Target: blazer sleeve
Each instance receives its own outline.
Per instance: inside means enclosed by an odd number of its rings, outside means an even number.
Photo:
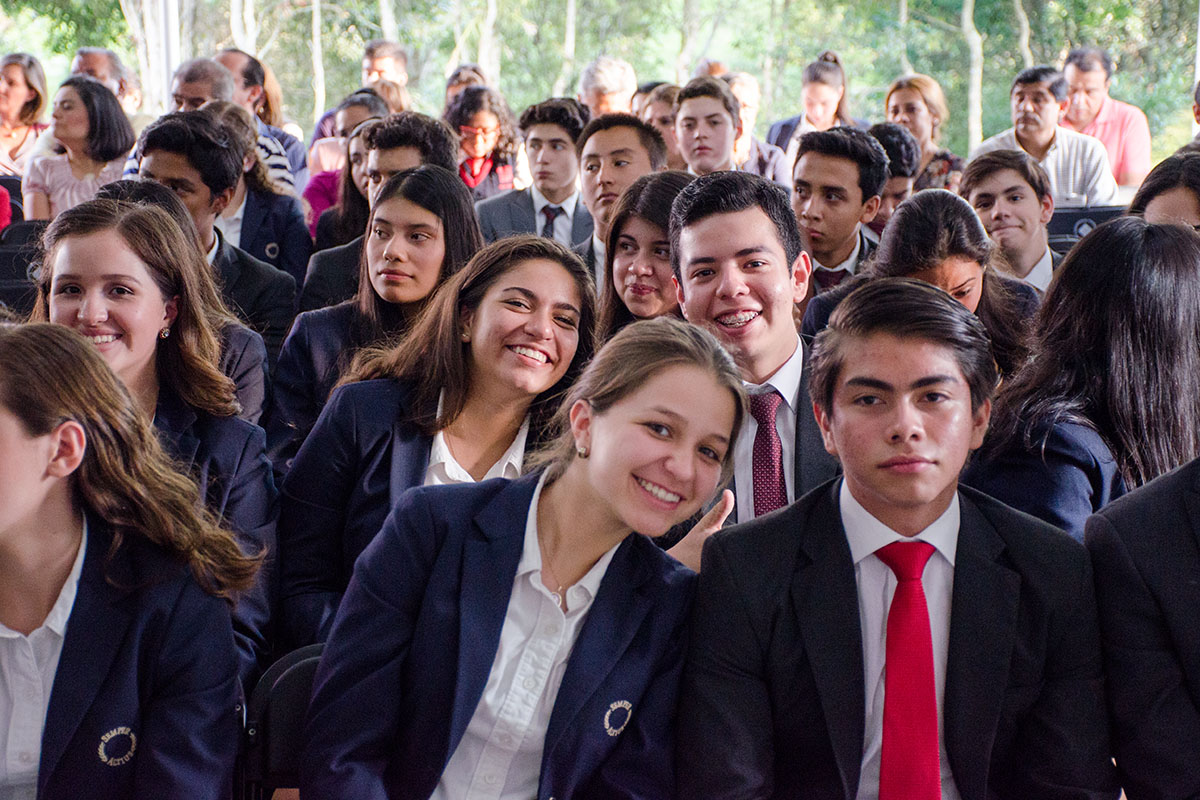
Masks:
[[[698,589],[692,613],[692,626],[677,721],[676,763],[677,797],[716,800],[768,798],[774,793],[774,766],[772,702],[766,680],[764,652],[744,603],[744,596],[718,538],[710,538],[704,545]]]
[[[1086,541],[1094,566],[1115,757],[1128,800],[1165,800],[1169,798],[1200,797],[1200,710],[1186,683],[1177,646],[1163,617],[1162,609],[1117,530],[1107,518],[1096,515],[1086,523]]]
[[[268,387],[268,374],[266,349],[261,336],[252,330],[239,326],[228,326],[224,334],[224,345],[222,349],[221,364],[222,372],[235,383],[235,393],[241,408],[239,418],[256,425],[263,413]]]
[[[319,664],[308,714],[299,786],[306,797],[388,800],[384,776],[402,722],[400,689],[419,611],[438,550],[434,516],[420,492],[408,492],[401,498],[384,527],[359,558]]]
[[[307,313],[296,317],[292,330],[284,342],[275,370],[270,413],[266,422],[268,454],[278,475],[285,476],[305,436],[314,426],[321,407],[315,396],[317,377],[311,353],[312,347]]]
[[[347,509],[359,472],[359,445],[356,433],[356,410],[344,387],[334,392],[309,435],[301,446],[283,483],[283,505],[280,523],[281,610],[285,632],[291,644],[299,646],[325,640],[344,592],[342,540],[347,522]]]
[[[193,580],[187,580],[175,604],[153,664],[154,677],[149,696],[143,702],[132,797],[193,798],[200,800],[225,800],[232,796],[233,775],[240,733],[238,671],[229,613],[224,602],[203,592]]]

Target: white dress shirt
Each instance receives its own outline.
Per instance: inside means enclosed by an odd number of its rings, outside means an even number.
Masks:
[[[857,800],[877,800],[879,795],[880,759],[882,750],[885,689],[886,633],[887,615],[898,583],[893,572],[875,553],[880,548],[896,541],[925,541],[936,549],[926,565],[922,579],[930,621],[938,720],[939,757],[943,800],[961,800],[947,758],[942,720],[956,548],[960,522],[960,509],[957,492],[944,513],[928,527],[913,537],[905,537],[893,531],[869,513],[853,496],[843,479],[839,494],[839,507],[855,570],[863,651],[865,713],[864,748]]]
[[[1049,247],[1047,246],[1042,256],[1023,279],[1027,283],[1044,293],[1047,289],[1053,277],[1053,268],[1052,255]]]
[[[606,277],[605,273],[607,268],[606,260],[606,243],[599,238],[598,234],[593,233],[592,242],[594,257],[594,269],[596,281],[597,296],[599,296],[605,281]]]
[[[531,185],[530,190],[534,207],[536,227],[535,233],[541,236],[545,218],[542,210],[548,205],[558,205],[564,213],[559,214],[555,219],[553,231],[554,239],[569,248],[573,245],[572,236],[574,219],[580,195],[578,189],[561,203],[554,204],[545,198],[535,185]]]
[[[1058,126],[1053,141],[1044,158],[1038,162],[1047,172],[1055,207],[1103,206],[1117,204],[1118,190],[1103,143],[1099,139]],[[1002,149],[1023,151],[1012,127],[982,142],[971,154],[971,160],[984,153]]]
[[[86,551],[87,532],[85,519],[79,548],[72,567],[50,612],[41,626],[26,636],[0,624],[0,800],[35,800],[42,736],[56,673]]]
[[[223,214],[217,215],[214,221],[214,227],[220,230],[225,240],[237,246],[241,245],[241,235],[245,209],[248,193],[243,195],[242,203],[231,213],[227,216]]]
[[[442,485],[475,482],[469,472],[458,463],[446,443],[443,431],[438,431],[431,445],[430,457],[423,485]],[[520,477],[523,465],[523,461],[529,428],[529,420],[527,416],[506,452],[489,468],[483,480],[500,477],[510,479]]]
[[[781,440],[783,468],[788,504],[795,500],[794,460],[798,407],[808,399],[800,396],[800,386],[803,364],[803,348],[798,336],[795,350],[791,356],[763,385],[744,383],[748,394],[756,394],[776,390],[783,399],[776,412],[776,429]],[[753,447],[758,425],[752,415],[747,413],[744,417],[734,452],[734,487],[736,498],[734,514],[737,522],[745,522],[755,518],[753,483]]]
[[[863,233],[864,227],[860,224],[855,235],[855,245],[853,249],[845,260],[839,264],[826,266],[813,259],[814,269],[819,270],[836,272],[844,269],[851,275],[855,274],[859,256],[863,247]]]
[[[541,583],[542,562],[537,530],[537,508],[546,477],[544,473],[537,484],[527,516],[523,547],[497,649],[484,691],[462,738],[447,765],[430,800],[528,800],[537,796],[545,736],[567,662],[605,573],[619,544],[608,550],[578,582],[566,590],[567,613],[562,612],[556,597]]]

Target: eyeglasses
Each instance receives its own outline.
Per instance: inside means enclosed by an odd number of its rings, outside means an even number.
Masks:
[[[469,126],[459,126],[459,132],[462,137],[468,139],[486,139],[499,133],[499,127],[481,128],[477,128]]]

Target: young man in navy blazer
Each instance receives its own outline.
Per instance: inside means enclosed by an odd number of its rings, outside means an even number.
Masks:
[[[581,199],[579,188],[579,159],[575,143],[586,125],[586,108],[570,98],[554,98],[531,106],[522,113],[519,122],[529,160],[533,183],[525,189],[514,189],[476,203],[476,210],[484,240],[489,243],[514,234],[533,234],[552,237],[567,247],[581,246],[589,241],[593,233],[593,221]]]
[[[678,722],[679,797],[718,798],[903,798],[907,800],[1018,798],[1116,798],[1118,792],[1109,755],[1095,598],[1087,552],[1062,532],[958,484],[958,471],[986,431],[997,376],[987,334],[979,320],[946,293],[920,281],[895,278],[869,282],[842,302],[815,343],[810,378],[815,411],[826,448],[840,459],[844,473],[781,511],[715,534],[705,545]]]
[[[793,309],[806,292],[812,264],[804,251],[786,191],[769,180],[749,173],[722,171],[702,177],[685,187],[673,203],[669,232],[676,290],[684,318],[713,332],[735,359],[752,398],[751,413],[744,419],[734,457],[733,489],[737,500],[730,521],[743,522],[788,503],[837,474],[837,463],[825,450],[807,398],[808,373],[805,351],[795,326]],[[773,430],[764,427],[760,438],[759,417],[773,419]],[[761,412],[759,396],[769,399],[767,407]]]
[[[1194,797],[1200,795],[1200,630],[1195,621],[1200,605],[1200,460],[1195,460],[1109,504],[1087,521],[1085,539],[1094,566],[1115,757],[1128,800],[1151,798]]]

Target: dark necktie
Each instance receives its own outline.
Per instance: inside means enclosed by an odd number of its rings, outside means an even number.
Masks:
[[[554,238],[554,225],[556,218],[560,215],[565,213],[561,207],[557,206],[547,205],[541,210],[545,218],[543,225],[541,235],[547,238]]]
[[[827,269],[814,269],[812,275],[813,279],[816,284],[816,292],[819,294],[836,286],[851,276],[851,274],[848,270],[844,269],[831,270]]]
[[[753,447],[753,466],[752,470],[754,509],[755,517],[760,516],[787,505],[786,486],[782,461],[782,446],[776,426],[776,413],[782,401],[781,395],[774,389],[768,392],[750,395],[750,409],[757,426]]]
[[[927,542],[892,542],[875,553],[895,573],[898,583],[887,615],[885,661],[885,692],[879,790],[879,800],[941,800],[938,734],[938,719],[930,621],[921,575],[935,548]]]

